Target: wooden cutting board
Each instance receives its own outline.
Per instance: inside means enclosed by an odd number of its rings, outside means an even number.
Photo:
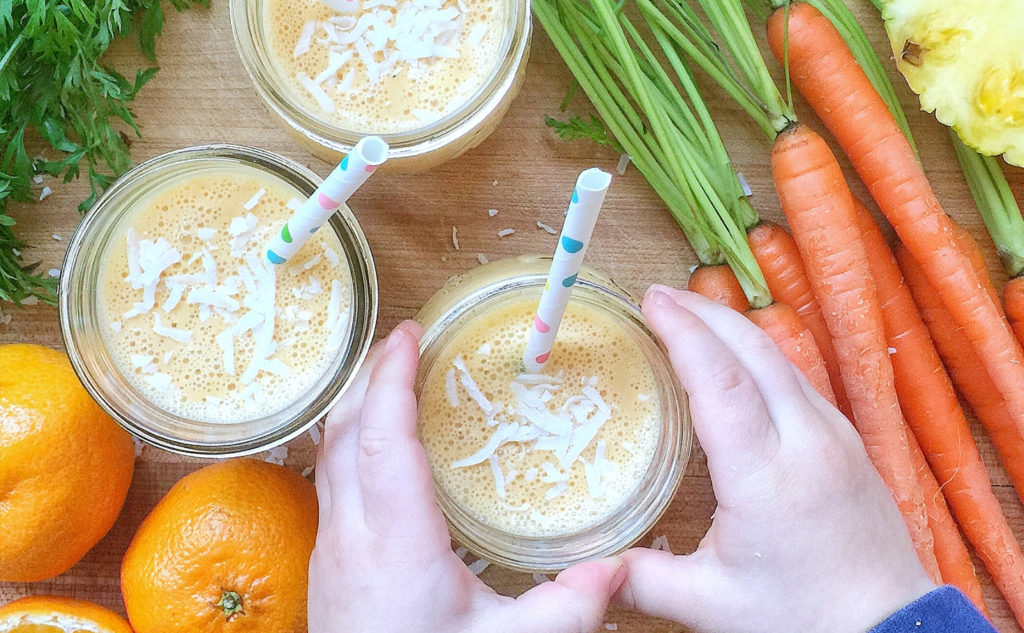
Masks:
[[[558,226],[577,172],[592,165],[614,172],[619,156],[588,142],[565,143],[544,126],[545,115],[561,116],[558,110],[571,77],[538,25],[525,85],[499,129],[472,152],[427,173],[374,178],[351,201],[375,254],[381,289],[380,334],[411,315],[449,276],[477,266],[477,253],[490,258],[553,252],[554,238],[535,227],[538,220]],[[304,152],[271,120],[245,75],[232,43],[226,0],[213,0],[213,7],[169,16],[158,49],[161,72],[142,92],[133,108],[144,134],[132,144],[136,162],[188,145],[209,142],[230,142],[263,148],[289,156],[325,175],[331,167]],[[614,180],[587,257],[590,265],[606,272],[637,297],[653,282],[683,286],[696,259],[669,214],[634,168]],[[72,570],[53,580],[30,584],[0,583],[0,603],[26,595],[52,593],[93,600],[123,612],[118,585],[119,562],[136,527],[173,483],[204,463],[146,447],[138,459],[134,481],[124,510],[112,531]],[[1005,280],[954,159],[945,129],[917,109],[917,101],[893,70],[931,180],[946,209],[981,240],[998,285]],[[85,196],[82,182],[64,186],[48,181],[55,193],[39,204],[14,208],[21,236],[36,246],[28,258],[43,260],[43,270],[59,267],[65,245],[79,218],[75,206]],[[731,103],[712,90],[708,99],[738,168],[754,190],[752,201],[765,218],[782,221],[767,165],[767,144]],[[692,551],[710,524],[715,503],[703,453],[698,448],[693,452],[682,486],[666,516],[641,543],[663,534],[676,553]],[[0,327],[0,342],[30,342],[62,348],[55,309],[44,305],[12,310],[13,321]],[[1018,536],[1024,538],[1024,512],[987,438],[976,428],[979,444],[1008,518]],[[612,609],[606,619],[624,633],[683,631],[682,626]],[[532,577],[491,567],[481,577],[501,593],[516,595],[533,585]],[[977,564],[995,624],[1005,633],[1019,630],[983,568]],[[879,51],[889,55],[880,22],[866,0],[851,0],[853,9]],[[286,465],[300,472],[313,463],[313,443],[306,435],[290,443]],[[145,62],[123,41],[109,54],[108,63],[131,72]],[[1010,173],[1019,200],[1024,200],[1021,169]],[[571,102],[570,113],[589,114],[586,102],[578,96]],[[855,192],[867,200],[866,192],[844,161]],[[798,105],[802,119],[821,129],[811,113]],[[451,227],[457,227],[461,250],[453,249]],[[498,238],[498,230],[516,228],[511,237]]]

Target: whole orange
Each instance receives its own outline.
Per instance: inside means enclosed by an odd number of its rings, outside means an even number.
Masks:
[[[251,459],[234,459],[204,467],[177,482],[144,521],[133,538],[121,566],[121,587],[129,620],[137,633],[245,633],[305,633],[307,626],[306,608],[308,564],[317,534],[318,510],[315,490],[308,481],[287,468]]]
[[[131,436],[119,427],[90,397],[76,377],[64,353],[37,345],[14,344],[0,346],[0,581],[36,581],[59,575],[75,565],[110,529],[121,510],[132,478],[135,456]]]
[[[0,607],[0,633],[132,633],[130,626],[120,615],[104,607],[88,601],[52,596],[33,596],[17,600]]]

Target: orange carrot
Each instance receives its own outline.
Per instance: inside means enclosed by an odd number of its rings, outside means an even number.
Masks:
[[[787,9],[776,10],[768,22],[768,42],[777,59],[786,58],[791,79],[839,142],[881,209],[916,260],[939,297],[974,348],[1013,419],[1024,432],[1024,350],[1002,324],[1000,310],[987,293],[979,291],[985,284],[958,243],[950,219],[944,214],[911,147],[882,98],[877,93],[834,26],[812,6],[796,2]]]
[[[795,242],[784,228],[772,222],[763,221],[748,232],[748,241],[752,252],[767,282],[769,290],[775,300],[792,306],[800,316],[806,328],[812,335],[824,361],[838,408],[848,417],[852,419],[852,411],[843,386],[831,336],[813,292]]]
[[[732,308],[739,312],[746,312],[750,306],[749,302],[738,280],[729,265],[724,264],[716,265],[700,265],[692,272],[688,281],[688,290],[695,292],[722,305]]]
[[[1024,442],[1000,395],[996,390],[977,353],[963,337],[961,329],[954,321],[908,250],[901,244],[896,247],[896,256],[909,288],[953,382],[967,401],[986,430],[1001,458],[1004,467],[1015,486],[1019,497],[1024,503]]]
[[[858,231],[853,199],[836,159],[822,138],[806,126],[794,125],[777,136],[771,154],[771,164],[777,192],[832,338],[847,395],[853,412],[853,421],[864,443],[867,454],[896,500],[923,565],[934,579],[939,576],[923,496],[909,451],[902,415],[896,395],[879,304],[871,278],[865,251]]]
[[[1010,280],[1003,288],[1003,303],[1007,317],[1018,341],[1024,342],[1024,277],[1017,277]]]
[[[943,483],[942,491],[961,527],[1015,613],[1024,614],[1024,556],[1002,511],[958,400],[919,311],[880,229],[868,210],[855,200],[858,213],[858,224],[868,257],[871,274],[878,290],[899,400],[906,420],[918,442],[937,479]],[[936,544],[936,555],[944,580],[949,581],[947,568],[957,569],[956,574],[963,581],[974,574],[973,565],[961,570],[961,557],[948,541],[940,547],[940,536],[933,527]],[[936,509],[929,506],[930,525]]]
[[[787,304],[777,301],[766,307],[747,311],[748,318],[768,334],[794,366],[798,368],[816,390],[832,404],[836,405],[836,400],[822,356],[811,333],[795,310]]]
[[[908,433],[908,442],[924,493],[928,512],[928,522],[935,540],[935,551],[939,566],[942,581],[957,587],[970,599],[981,612],[988,616],[988,612],[984,599],[982,589],[968,551],[954,522],[935,476],[932,472],[920,447],[912,435]]]

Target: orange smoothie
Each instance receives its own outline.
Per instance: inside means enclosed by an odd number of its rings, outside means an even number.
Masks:
[[[155,405],[173,414],[200,422],[231,423],[259,418],[285,409],[328,370],[349,326],[353,288],[337,237],[329,230],[319,230],[291,261],[276,267],[267,262],[263,251],[270,237],[278,231],[302,195],[290,185],[256,168],[239,166],[179,176],[136,203],[120,237],[113,238],[100,272],[99,297],[101,332],[115,364],[128,382]]]
[[[575,533],[597,523],[622,507],[647,472],[658,446],[662,423],[659,391],[649,362],[630,335],[611,319],[580,304],[570,303],[543,374],[523,374],[521,358],[537,301],[518,300],[487,311],[462,328],[442,350],[421,384],[419,430],[438,486],[464,511],[496,529],[526,537],[547,537]]]
[[[435,123],[467,103],[494,73],[506,33],[506,0],[266,0],[264,12],[269,55],[272,65],[288,88],[289,97],[314,118],[350,132],[386,134],[406,132]]]

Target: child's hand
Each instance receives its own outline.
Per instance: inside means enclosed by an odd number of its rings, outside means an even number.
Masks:
[[[413,386],[417,370],[419,326],[409,320],[396,328],[383,344],[375,347],[356,381],[328,417],[315,477],[320,507],[319,533],[310,563],[309,602],[309,632],[314,633],[424,633],[584,633],[599,627],[609,598],[621,584],[626,573],[619,558],[584,563],[561,573],[554,582],[543,583],[515,599],[499,596],[480,581],[452,551],[445,521],[435,502],[431,474],[424,448],[416,438],[417,412]]]
[[[665,343],[681,381],[689,393],[693,425],[705,452],[718,506],[711,527],[693,554],[683,556],[637,548],[622,555],[630,574],[616,598],[630,608],[681,622],[699,631],[730,632],[799,631],[864,632],[901,607],[934,588],[918,560],[893,499],[868,460],[860,440],[849,421],[817,394],[764,334],[739,313],[692,294],[655,285],[646,296],[643,309],[652,328]]]

